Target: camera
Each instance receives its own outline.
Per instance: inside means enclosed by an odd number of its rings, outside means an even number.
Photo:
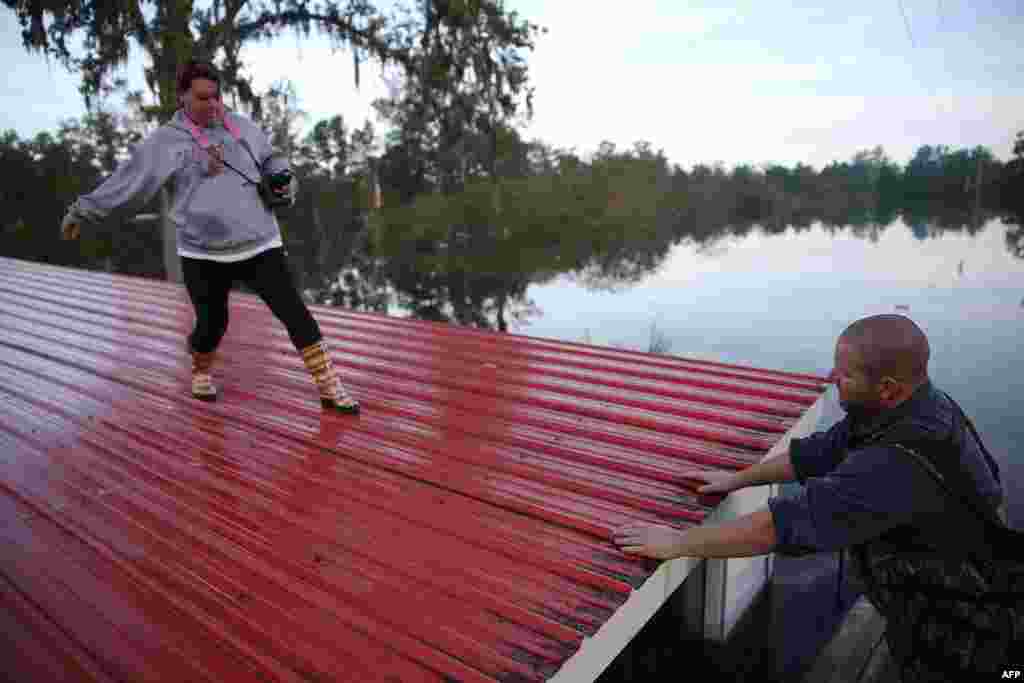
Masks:
[[[261,174],[261,179],[257,186],[258,194],[269,209],[291,206],[293,199],[290,194],[290,187],[293,175],[290,170],[286,169],[272,174]]]

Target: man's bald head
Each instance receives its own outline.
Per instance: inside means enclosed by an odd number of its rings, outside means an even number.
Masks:
[[[930,348],[926,335],[914,322],[905,316],[893,314],[882,314],[859,319],[847,327],[838,340],[854,347],[865,375],[872,383],[878,383],[886,376],[915,387],[928,380],[928,363],[930,355]]]

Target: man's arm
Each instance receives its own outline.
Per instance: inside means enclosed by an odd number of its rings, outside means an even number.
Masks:
[[[637,524],[620,527],[613,535],[613,540],[626,552],[662,559],[671,559],[685,556],[711,558],[744,557],[768,554],[776,544],[775,528],[770,511],[764,510],[720,524],[698,526],[685,531],[663,525]],[[792,481],[795,476],[789,452],[788,448],[783,453],[713,483],[701,492],[729,491],[751,486]]]
[[[740,557],[774,552],[791,555],[832,551],[878,537],[890,529],[901,525],[934,526],[945,518],[947,506],[944,493],[926,472],[915,463],[892,449],[879,446],[853,452],[828,474],[810,478],[796,495],[772,498],[767,509],[722,524],[697,526],[684,531],[661,524],[631,523],[613,532],[613,541],[627,552],[663,560],[683,556],[706,557]]]
[[[705,482],[698,489],[698,494],[725,494],[749,486],[790,481],[795,477],[789,450],[764,462],[752,465],[738,472],[725,472],[713,470],[694,469],[681,472],[680,477]]]
[[[696,526],[686,530],[681,530],[666,525],[642,524],[627,525],[615,530],[612,541],[625,552],[665,560],[680,557],[723,558],[746,557],[769,554],[776,545],[776,532],[771,512],[766,509],[721,524]]]
[[[720,480],[712,488],[700,489],[700,493],[728,492],[749,486],[796,481],[805,482],[808,477],[821,476],[833,470],[841,461],[845,454],[845,445],[849,428],[847,421],[843,420],[824,432],[816,432],[806,437],[792,439],[785,452],[761,463],[756,464]]]
[[[787,448],[784,452],[760,463],[751,466],[736,473],[733,478],[737,488],[777,483],[789,482],[796,479],[789,448]]]

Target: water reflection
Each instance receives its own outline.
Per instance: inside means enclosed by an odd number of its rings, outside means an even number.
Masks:
[[[440,209],[444,198],[438,197],[436,207],[416,206],[425,213],[427,225],[414,235],[399,234],[395,229],[408,218],[392,216],[369,231],[365,255],[357,255],[360,276],[339,284],[335,301],[363,309],[500,330],[519,330],[544,318],[544,311],[530,295],[545,286],[572,283],[589,291],[610,293],[660,285],[700,285],[704,293],[674,292],[673,297],[706,296],[716,274],[731,271],[730,287],[745,279],[758,287],[836,273],[852,261],[858,264],[846,278],[868,286],[884,283],[918,283],[933,290],[950,284],[946,273],[970,286],[1004,286],[1020,272],[1018,259],[1024,259],[1024,221],[1013,215],[998,217],[994,212],[924,204],[886,213],[871,210],[829,211],[800,215],[798,221],[787,224],[774,215],[753,219],[726,212],[719,216],[698,201],[686,207],[674,206],[668,194],[649,194],[636,226],[629,213],[593,220],[584,226],[560,224],[557,230],[541,224],[549,219],[558,225],[557,216],[536,216],[514,228],[494,229],[493,189],[484,194],[462,196],[455,214],[466,224],[457,229],[438,223],[452,218],[451,209]],[[376,295],[355,291],[375,286]],[[504,198],[505,214],[515,199]],[[756,279],[770,273],[772,283]],[[992,239],[1005,244],[993,249]]]

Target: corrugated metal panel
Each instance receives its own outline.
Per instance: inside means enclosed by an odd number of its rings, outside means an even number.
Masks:
[[[717,501],[697,498],[678,472],[687,465],[733,470],[759,460],[821,394],[825,378],[673,358],[321,308],[314,309],[347,387],[364,403],[360,417],[323,413],[308,375],[279,323],[255,297],[233,293],[230,326],[215,373],[223,397],[214,405],[188,398],[189,378],[185,340],[192,314],[183,288],[164,283],[0,259],[0,502],[2,634],[24,680],[126,680],[139,681],[542,680],[552,675],[656,567],[621,554],[610,543],[610,530],[629,519],[699,524]]]

